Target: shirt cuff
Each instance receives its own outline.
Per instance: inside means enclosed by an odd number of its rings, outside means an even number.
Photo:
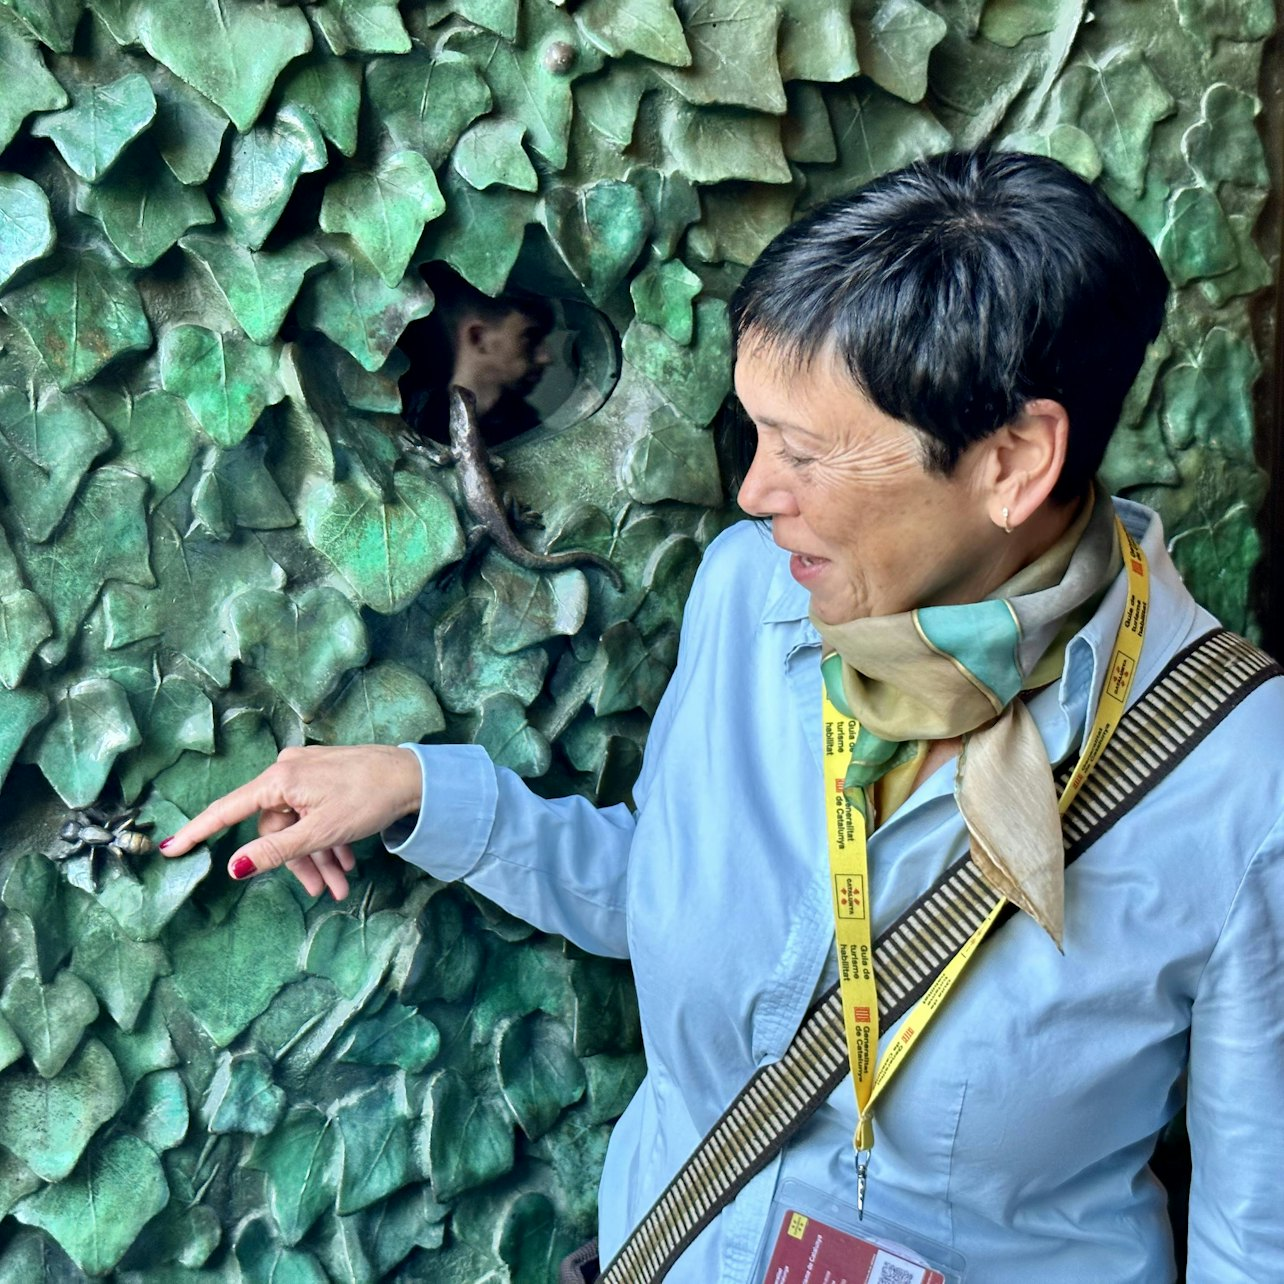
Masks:
[[[403,744],[419,758],[422,783],[421,807],[417,817],[407,817],[384,830],[381,836],[386,850],[443,881],[458,881],[476,869],[486,851],[496,815],[498,789],[494,765],[483,748],[476,745],[439,745]]]

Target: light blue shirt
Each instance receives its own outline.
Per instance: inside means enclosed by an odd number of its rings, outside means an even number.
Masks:
[[[1284,681],[1271,680],[1238,706],[1185,762],[1067,871],[1064,957],[1033,922],[1019,914],[990,939],[879,1105],[867,1209],[950,1247],[967,1259],[967,1280],[993,1284],[1172,1281],[1175,1269],[1164,1192],[1146,1166],[1158,1132],[1187,1098],[1194,1164],[1188,1278],[1193,1284],[1284,1278],[1284,726]],[[654,720],[632,812],[624,805],[598,811],[581,798],[543,801],[476,747],[421,747],[425,808],[398,854],[443,879],[462,879],[516,914],[591,951],[633,960],[649,1075],[613,1133],[600,1189],[600,1243],[605,1263],[754,1070],[782,1054],[816,993],[833,978],[833,935],[821,799],[819,639],[807,618],[808,599],[762,525],[741,523],[710,546],[687,607],[677,668]],[[694,1243],[668,1277],[675,1284],[747,1284],[768,1226],[774,1191],[791,1178],[854,1206],[854,1095],[848,1078],[787,1148]],[[966,832],[952,796],[953,762],[938,769],[870,840],[876,934],[966,851]],[[1122,573],[1094,617],[1069,645],[1063,679],[1029,701],[1053,762],[1077,748],[1108,667],[1126,590]],[[1174,653],[1216,624],[1180,584],[1153,513],[1119,500],[1118,511],[1151,558],[1153,603],[1134,692],[1140,695]]]

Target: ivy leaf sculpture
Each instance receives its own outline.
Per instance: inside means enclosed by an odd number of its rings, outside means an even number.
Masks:
[[[83,179],[95,184],[106,175],[128,144],[150,125],[156,113],[156,99],[148,80],[142,74],[132,73],[106,85],[79,84],[73,92],[71,106],[36,120],[30,128],[34,136],[51,138],[70,168]]]
[[[17,271],[25,265],[48,255],[54,247],[56,234],[48,200],[43,191],[37,184],[17,174],[1,174],[0,179],[0,228],[4,229],[0,241],[0,288],[7,284]]]
[[[293,5],[265,7],[241,4],[231,0],[151,0],[137,12],[137,35],[149,53],[172,72],[222,108],[241,132],[250,128],[259,115],[281,70],[294,58],[312,49],[312,33],[303,12]]]

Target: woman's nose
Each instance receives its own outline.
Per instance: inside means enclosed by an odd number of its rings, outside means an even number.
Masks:
[[[792,493],[786,484],[778,469],[774,466],[760,442],[755,451],[752,461],[739,489],[737,500],[740,507],[750,516],[767,518],[789,514],[796,511],[796,505]]]

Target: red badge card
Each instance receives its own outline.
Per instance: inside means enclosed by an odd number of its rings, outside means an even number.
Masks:
[[[945,1284],[945,1277],[940,1272],[919,1263],[895,1249],[834,1228],[816,1219],[791,1210],[786,1214],[764,1277],[764,1284]]]

